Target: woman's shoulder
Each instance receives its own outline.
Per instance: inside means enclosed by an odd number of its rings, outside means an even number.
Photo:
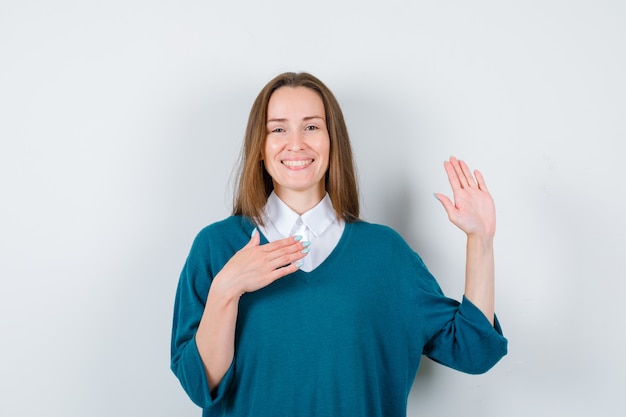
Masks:
[[[246,218],[240,215],[231,215],[225,218],[214,222],[207,225],[201,229],[200,233],[211,233],[216,231],[229,230],[229,229],[245,227],[247,223],[251,225],[252,229],[254,227],[250,221]]]
[[[239,215],[232,215],[223,219],[207,225],[200,230],[195,238],[196,242],[206,242],[215,239],[222,239],[225,237],[229,237],[236,236],[240,234],[246,234],[249,236],[254,228],[254,224],[247,218]]]
[[[404,247],[408,245],[402,236],[395,230],[389,226],[383,224],[373,223],[361,220],[360,220],[351,224],[354,233],[358,235],[359,238],[375,239],[381,243],[394,244],[398,244]]]
[[[363,220],[359,220],[351,224],[354,230],[360,233],[364,233],[375,234],[383,236],[387,236],[395,238],[401,238],[398,232],[389,226],[382,224],[377,223],[373,223]]]
[[[366,247],[376,253],[376,256],[384,255],[387,259],[392,260],[396,266],[403,265],[412,268],[418,268],[426,271],[426,267],[418,253],[412,248],[399,232],[389,226],[381,224],[358,221],[351,224],[352,229],[351,236],[360,242],[367,242],[362,244],[362,251]]]

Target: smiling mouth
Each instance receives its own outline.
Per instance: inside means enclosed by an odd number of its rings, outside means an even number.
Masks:
[[[283,159],[282,164],[288,167],[296,168],[303,167],[310,165],[313,161],[313,159],[309,159],[307,160],[284,160]]]

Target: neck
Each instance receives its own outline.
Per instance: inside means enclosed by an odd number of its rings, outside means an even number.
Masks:
[[[293,210],[300,215],[310,210],[318,204],[325,197],[325,189],[314,193],[310,192],[301,192],[290,190],[286,190],[274,189],[274,191],[279,198],[288,206]]]

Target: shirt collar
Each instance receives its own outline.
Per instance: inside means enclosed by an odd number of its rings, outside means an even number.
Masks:
[[[300,216],[286,204],[272,191],[267,201],[264,212],[264,221],[271,221],[281,235],[287,237],[298,219],[300,217],[314,235],[319,236],[332,224],[337,220],[336,213],[333,207],[328,193],[326,193],[323,199],[314,207]]]

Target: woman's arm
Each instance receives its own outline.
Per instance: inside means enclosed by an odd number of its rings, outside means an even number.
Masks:
[[[234,342],[239,300],[244,293],[258,290],[285,276],[294,272],[299,268],[298,261],[307,255],[302,253],[303,243],[292,237],[287,238],[264,245],[260,245],[260,236],[256,228],[248,244],[235,254],[215,277],[211,285],[202,317],[196,335],[196,344],[204,366],[210,390],[215,390],[228,370],[234,358]]]
[[[481,173],[477,170],[472,174],[465,162],[452,157],[444,165],[453,193],[454,202],[444,195],[438,193],[434,195],[443,205],[451,222],[467,234],[465,295],[473,304],[477,306],[493,325],[494,321],[494,258],[493,243],[496,226],[495,205]]]

